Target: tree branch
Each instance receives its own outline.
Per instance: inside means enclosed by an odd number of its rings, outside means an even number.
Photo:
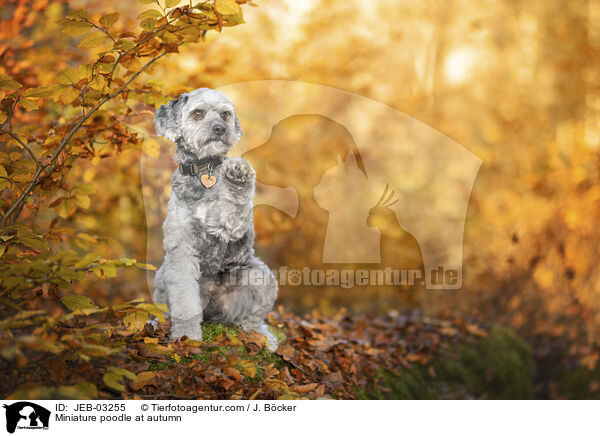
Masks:
[[[38,166],[32,180],[18,198],[5,213],[0,224],[0,227],[6,227],[10,217],[10,224],[14,224],[20,213],[23,205],[27,197],[40,182],[43,175],[47,174],[51,174],[58,165],[58,158],[67,145],[70,140],[77,131],[90,117],[94,113],[103,105],[108,101],[123,93],[132,82],[153,63],[167,54],[167,52],[163,52],[153,58],[149,61],[114,93],[107,95],[101,100],[84,116],[73,126],[67,135],[63,138],[55,151],[50,158],[49,164],[42,166]]]
[[[1,129],[0,128],[0,133],[8,134],[10,136],[20,144],[27,152],[35,163],[37,168],[38,168],[42,165],[41,164],[31,149],[16,135],[13,132]]]

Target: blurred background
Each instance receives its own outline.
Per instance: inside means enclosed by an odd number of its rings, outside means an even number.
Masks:
[[[257,7],[244,7],[245,24],[227,30],[201,44],[181,47],[181,54],[161,61],[154,78],[171,96],[203,86],[215,88],[244,81],[274,79],[301,81],[336,88],[383,103],[455,141],[482,161],[466,209],[463,246],[463,284],[460,290],[426,291],[409,287],[365,287],[350,289],[319,287],[282,287],[279,301],[287,310],[335,312],[342,307],[355,312],[422,310],[429,314],[460,313],[491,323],[504,322],[529,338],[570,338],[584,345],[596,341],[600,330],[598,249],[600,234],[595,230],[600,216],[599,156],[600,134],[600,2],[592,0],[503,0],[472,2],[464,0],[427,1],[355,0],[290,1],[260,0]],[[297,117],[287,120],[287,127],[266,138],[246,138],[238,153],[247,152],[255,167],[271,162],[270,175],[284,171],[290,178],[283,186],[293,186],[299,197],[299,220],[265,204],[255,208],[256,252],[270,265],[322,265],[324,231],[329,215],[310,194],[321,175],[355,154],[347,130],[327,118]],[[69,177],[98,186],[89,210],[77,214],[72,225],[109,242],[106,256],[146,259],[146,244],[162,223],[154,217],[147,221],[145,207],[160,208],[168,195],[168,173],[164,176],[163,193],[143,192],[140,166],[142,151],[130,149],[115,156],[99,147],[100,162],[74,168]],[[125,271],[113,280],[86,283],[85,290],[99,305],[149,295],[144,271]],[[380,263],[420,265],[418,249],[411,238],[394,239],[394,223],[385,228],[382,221],[374,226],[389,243]],[[134,20],[145,5],[112,1],[70,1],[70,7],[106,13],[114,7]],[[299,147],[281,163],[277,142],[297,145],[309,142],[320,152],[307,155]],[[47,11],[47,29],[65,12],[53,7]],[[62,44],[73,44],[73,61],[78,61],[77,43],[65,36]],[[396,177],[410,183],[420,172],[413,168],[413,173]],[[595,367],[598,354],[590,354],[588,362]],[[372,191],[376,203],[383,185]],[[157,199],[153,205],[143,204],[149,196]],[[257,148],[268,139],[272,146]],[[313,139],[327,137],[326,145]],[[152,252],[149,257],[160,259],[160,253]]]

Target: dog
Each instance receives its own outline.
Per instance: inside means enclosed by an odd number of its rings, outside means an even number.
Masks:
[[[274,351],[278,346],[278,341],[268,328],[264,320],[277,298],[278,286],[272,272],[254,253],[253,201],[255,185],[255,171],[247,160],[240,158],[227,158],[226,154],[241,138],[242,130],[232,101],[222,92],[206,88],[201,88],[181,95],[155,111],[154,123],[157,134],[176,143],[174,159],[178,166],[171,178],[171,191],[163,232],[164,260],[155,277],[154,302],[166,304],[171,322],[170,339],[185,337],[202,341],[202,322],[213,322],[233,324],[246,331],[253,329],[266,337],[269,350]]]

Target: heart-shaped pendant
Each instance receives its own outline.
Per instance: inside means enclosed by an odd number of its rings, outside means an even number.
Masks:
[[[214,175],[209,177],[207,174],[203,174],[201,177],[201,183],[207,188],[209,188],[213,186],[216,182],[216,178]]]

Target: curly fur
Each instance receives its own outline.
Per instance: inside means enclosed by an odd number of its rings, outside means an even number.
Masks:
[[[254,253],[253,199],[254,195],[255,173],[249,162],[240,158],[226,158],[214,172],[218,182],[209,189],[201,185],[200,176],[185,176],[177,169],[170,180],[172,186],[166,219],[163,225],[165,259],[155,276],[154,302],[167,304],[171,321],[171,340],[184,336],[198,340],[202,338],[201,322],[218,322],[235,324],[246,330],[253,329],[267,336],[269,348],[273,350],[279,346],[276,339],[268,330],[263,318],[271,309],[277,296],[277,283],[270,269]],[[174,159],[178,164],[191,164],[206,156],[225,156],[229,149],[241,139],[242,132],[233,103],[221,92],[205,88],[201,88],[185,94],[161,107],[155,112],[154,123],[157,134],[177,143]],[[215,126],[224,127],[219,135],[215,133]],[[202,111],[202,118],[198,117],[198,111]]]

